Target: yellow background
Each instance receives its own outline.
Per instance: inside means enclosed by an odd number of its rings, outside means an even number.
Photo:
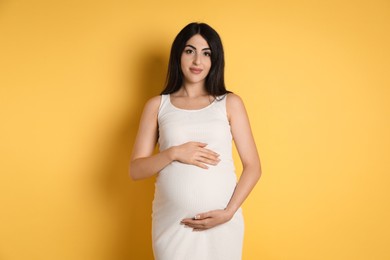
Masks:
[[[111,1],[107,0],[31,1],[4,0],[0,4],[0,260],[38,259],[51,260],[97,260],[152,259],[150,228],[153,179],[133,183],[127,176],[128,162],[144,101],[160,92],[164,83],[170,45],[178,31],[190,21],[206,21],[219,32],[223,40],[226,54],[226,79],[228,88],[241,96],[246,104],[262,161],[263,177],[243,207],[246,220],[244,260],[390,259],[390,163],[390,50],[390,2],[386,0],[345,1],[173,1]]]

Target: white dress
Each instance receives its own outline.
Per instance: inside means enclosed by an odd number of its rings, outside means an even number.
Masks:
[[[192,218],[197,214],[226,207],[234,191],[237,180],[232,155],[232,137],[226,111],[226,96],[222,96],[206,107],[198,110],[186,110],[175,107],[170,101],[170,95],[162,95],[158,116],[159,134],[158,142],[160,151],[191,141],[207,143],[206,147],[218,153],[221,161],[215,166],[209,165],[209,169],[203,169],[199,167],[174,161],[159,172],[156,179],[152,218],[152,235],[154,256],[156,260],[237,260],[241,259],[244,227],[241,209],[237,211],[232,219],[228,222],[205,231],[195,232],[181,224],[180,221],[185,218]]]

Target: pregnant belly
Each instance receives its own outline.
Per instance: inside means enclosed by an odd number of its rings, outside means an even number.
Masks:
[[[154,202],[154,207],[166,210],[188,212],[189,214],[202,212],[210,210],[225,208],[229,201],[234,191],[236,184],[236,176],[231,166],[218,165],[220,166],[212,166],[206,170],[195,166],[183,164],[178,162],[174,162],[163,169],[159,174],[156,181],[156,186]]]

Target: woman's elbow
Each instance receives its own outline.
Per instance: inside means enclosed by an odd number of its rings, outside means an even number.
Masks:
[[[244,169],[248,170],[256,180],[256,183],[259,180],[262,174],[262,170],[261,167],[260,162],[256,163],[249,163],[244,165]]]
[[[257,173],[257,180],[259,180],[262,175],[262,172],[261,167],[259,167]]]
[[[257,182],[260,178],[262,174],[261,167],[253,167],[252,171],[251,169],[252,174],[254,177],[256,181]]]
[[[129,173],[128,173],[130,178],[134,181],[136,181],[142,179],[139,175],[138,173],[137,175],[137,171],[134,166],[132,162],[131,162],[129,166]]]
[[[256,170],[258,179],[260,179],[260,178],[262,175],[262,170],[260,161],[260,159],[256,165]]]

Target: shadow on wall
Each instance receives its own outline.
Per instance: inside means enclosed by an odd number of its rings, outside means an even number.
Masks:
[[[103,189],[103,193],[107,195],[107,204],[113,214],[112,220],[116,222],[111,225],[115,227],[114,239],[110,248],[109,260],[116,259],[126,260],[127,259],[140,259],[144,260],[153,259],[151,236],[151,213],[154,190],[154,184],[155,178],[133,182],[128,175],[128,166],[132,148],[136,136],[143,107],[148,99],[159,94],[162,90],[164,85],[167,70],[168,58],[162,49],[157,47],[152,50],[147,50],[138,56],[139,60],[129,59],[129,62],[138,64],[136,72],[129,72],[129,75],[135,76],[136,80],[132,79],[131,82],[136,82],[136,86],[129,86],[129,90],[128,94],[132,96],[130,100],[137,100],[137,106],[129,105],[130,110],[124,119],[120,121],[112,140],[107,148],[105,162],[103,166],[101,175],[103,179],[101,184]]]

